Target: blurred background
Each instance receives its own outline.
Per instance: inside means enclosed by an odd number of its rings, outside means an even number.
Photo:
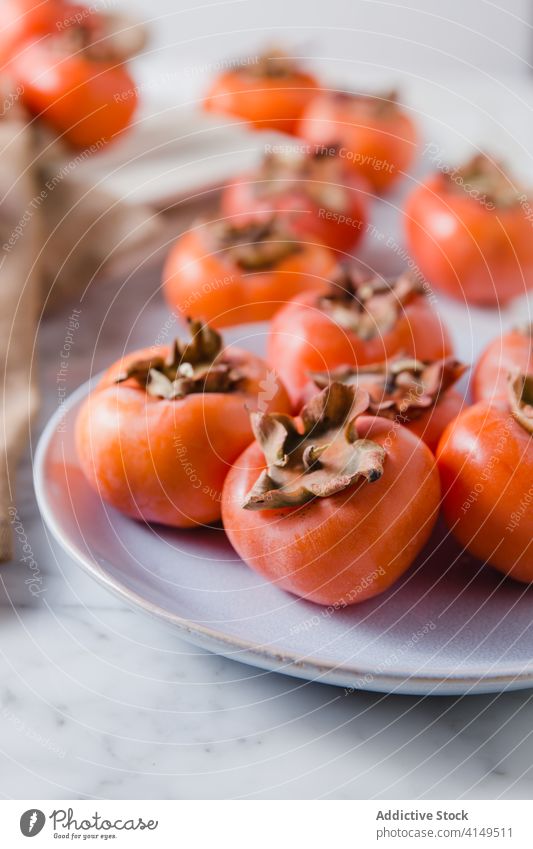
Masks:
[[[149,114],[165,124],[167,139],[169,125],[182,140],[187,134],[187,121],[215,74],[236,58],[253,57],[267,46],[278,45],[316,72],[331,88],[358,88],[381,91],[387,87],[396,87],[421,128],[426,142],[438,141],[444,157],[457,162],[470,152],[472,145],[511,160],[518,175],[526,178],[531,170],[528,141],[531,131],[530,107],[533,103],[533,79],[531,72],[533,14],[531,0],[511,0],[499,3],[486,0],[452,0],[445,5],[437,0],[352,0],[331,0],[327,3],[238,0],[194,4],[189,0],[158,0],[149,5],[143,0],[94,0],[94,6],[110,10],[122,9],[135,14],[148,25],[151,36],[147,50],[134,61],[141,99],[138,126]],[[235,164],[219,159],[235,146],[236,135],[226,139],[211,135],[206,177],[222,180]],[[170,176],[169,191],[192,185],[198,176],[193,170],[189,182],[185,174]],[[420,160],[416,178],[427,171],[427,164]],[[195,116],[194,128],[205,118],[200,113]],[[208,145],[207,137],[195,139],[195,143]],[[177,114],[167,111],[177,106]]]
[[[450,0],[445,4],[437,0],[333,0],[310,3],[305,0],[275,0],[265,3],[260,0],[234,0],[193,4],[190,0],[159,0],[149,4],[142,0],[122,0],[120,4],[152,22],[154,36],[152,51],[141,62],[148,78],[157,79],[156,66],[166,70],[172,68],[185,72],[178,88],[187,91],[186,76],[190,66],[255,50],[267,39],[281,38],[304,55],[318,57],[332,73],[342,69],[365,75],[398,70],[425,79],[457,74],[500,77],[507,74],[528,74],[531,55],[531,0],[509,0],[499,3],[486,0]],[[101,0],[98,5],[109,6],[112,0]]]

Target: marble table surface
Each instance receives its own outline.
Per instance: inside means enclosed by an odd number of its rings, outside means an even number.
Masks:
[[[419,698],[344,691],[250,668],[190,646],[165,626],[131,610],[87,577],[51,540],[37,510],[32,484],[32,456],[40,430],[60,401],[62,391],[70,392],[123,351],[154,341],[168,317],[157,289],[158,270],[141,271],[126,279],[99,281],[83,298],[65,302],[42,323],[36,364],[39,368],[43,405],[32,443],[21,467],[16,504],[19,540],[14,561],[0,570],[0,797],[32,799],[137,798],[531,798],[533,794],[533,693],[529,691],[460,698]],[[73,308],[81,310],[64,383],[57,380],[61,353]],[[483,135],[491,120],[497,128],[510,99],[499,98],[497,108],[488,97],[476,104],[484,119]],[[533,97],[529,96],[526,109],[513,111],[510,131],[523,138],[530,119]],[[28,543],[38,568],[38,592],[21,548]],[[494,130],[497,147],[505,146]]]

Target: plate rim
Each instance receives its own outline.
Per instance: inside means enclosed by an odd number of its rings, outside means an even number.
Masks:
[[[533,660],[530,671],[484,675],[482,671],[477,674],[462,675],[458,674],[413,675],[408,672],[393,674],[331,663],[290,651],[280,652],[261,647],[252,641],[233,636],[173,613],[148,600],[108,575],[94,559],[87,555],[66,537],[59,525],[47,498],[45,467],[49,449],[60,424],[90,392],[103,372],[91,377],[69,395],[48,420],[38,439],[32,465],[34,490],[40,514],[53,537],[67,554],[83,571],[132,608],[141,611],[171,627],[177,629],[182,637],[193,644],[238,662],[315,683],[327,684],[352,690],[412,695],[434,695],[467,695],[533,687]],[[238,652],[238,657],[231,653],[230,648]],[[371,675],[371,681],[365,681]]]

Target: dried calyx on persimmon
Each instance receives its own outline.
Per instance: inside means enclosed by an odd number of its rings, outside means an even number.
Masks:
[[[290,57],[283,51],[277,48],[273,49],[258,56],[257,61],[251,62],[243,62],[238,64],[235,69],[238,73],[242,73],[251,76],[273,78],[283,78],[290,77],[299,73],[300,69],[296,61]]]
[[[341,102],[345,102],[348,105],[352,104],[357,106],[358,111],[364,110],[369,117],[380,118],[386,118],[394,114],[400,110],[399,99],[399,92],[396,90],[391,90],[380,94],[345,92],[337,92],[334,97]]]
[[[102,13],[96,12],[85,17],[73,15],[71,20],[66,19],[66,24],[59,32],[50,38],[50,42],[54,49],[61,53],[78,53],[95,62],[126,62],[142,51],[147,44],[147,31],[145,26],[132,20],[129,16],[119,13]]]
[[[235,363],[225,361],[222,352],[222,337],[213,329],[199,320],[188,320],[191,341],[185,342],[176,339],[166,358],[158,355],[151,358],[134,361],[115,379],[118,384],[133,378],[151,396],[173,400],[195,393],[229,392],[237,388],[244,376]]]
[[[394,281],[390,283],[378,277],[366,277],[347,263],[340,267],[330,283],[330,291],[319,299],[319,305],[340,326],[356,334],[362,339],[369,339],[387,332],[393,328],[402,313],[404,307],[424,291],[417,278],[410,273],[403,274]]]
[[[533,375],[517,374],[509,375],[509,382],[508,386],[509,394],[509,403],[512,414],[516,420],[528,433],[533,434]]]
[[[385,457],[385,449],[373,440],[359,438],[356,419],[368,409],[369,397],[367,392],[339,383],[333,383],[307,403],[296,418],[286,415],[256,413],[252,415],[252,426],[257,440],[264,454],[267,465],[248,494],[243,505],[245,509],[260,510],[300,506],[315,498],[324,498],[338,493],[362,479],[372,483],[382,476]]]
[[[433,361],[421,361],[403,354],[388,361],[366,366],[343,366],[327,372],[313,372],[311,376],[316,385],[321,389],[327,386],[333,381],[356,386],[368,392],[370,398],[369,410],[372,414],[393,419],[399,414],[406,420],[414,420],[438,403],[443,394],[456,383],[466,370],[466,366],[453,358],[449,357]]]
[[[342,181],[342,165],[338,155],[340,145],[332,145],[327,147],[317,147],[316,151],[310,155],[298,155],[271,153],[265,157],[254,190],[257,197],[268,198],[294,190],[305,192],[308,196],[328,209],[344,211],[349,203],[349,191]]]
[[[275,266],[279,262],[300,250],[300,244],[277,217],[273,216],[265,221],[255,221],[245,225],[235,226],[225,222],[213,229],[215,249],[222,251],[238,266],[242,269],[251,271],[265,269]]]
[[[485,154],[481,153],[474,156],[459,168],[452,169],[445,175],[450,189],[464,192],[466,187],[469,190],[475,190],[475,198],[499,208],[509,207],[519,204],[525,193],[524,187],[513,179],[502,163],[495,161]]]

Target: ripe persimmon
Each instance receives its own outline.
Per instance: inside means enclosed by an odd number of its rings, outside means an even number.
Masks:
[[[298,241],[294,234],[280,218],[273,217],[266,221],[256,221],[233,225],[222,221],[195,226],[180,237],[170,251],[163,271],[164,293],[170,307],[181,314],[204,318],[217,327],[267,320],[293,296],[304,290],[324,290],[327,278],[335,265],[333,254],[322,245]]]
[[[425,277],[432,285],[458,300],[482,306],[502,305],[533,287],[533,250],[532,225],[529,219],[533,202],[500,166],[484,155],[478,155],[460,168],[437,173],[413,191],[407,200],[404,215],[407,241],[410,253]]]
[[[472,380],[472,392],[474,401],[488,400],[498,402],[506,402],[508,398],[508,373],[520,372],[528,374],[533,373],[533,323],[512,330],[493,340],[486,348],[481,355],[474,370]]]
[[[215,78],[205,98],[204,107],[207,111],[235,116],[241,118],[257,129],[272,129],[287,133],[294,134],[303,111],[318,89],[318,83],[314,76],[300,68],[299,63],[291,59],[278,49],[257,57],[256,61],[242,62],[224,71]]]
[[[257,169],[243,175],[224,189],[221,202],[223,212],[232,222],[245,221],[260,217],[269,218],[275,211],[288,216],[295,234],[303,240],[317,241],[337,251],[352,251],[364,236],[366,228],[370,187],[339,157],[337,147],[313,149],[309,146],[306,152],[269,153]]]
[[[149,348],[125,356],[107,371],[80,411],[76,426],[77,450],[81,466],[89,482],[102,499],[127,515],[138,519],[184,528],[219,520],[222,484],[231,465],[253,439],[248,410],[256,408],[289,410],[289,401],[283,386],[274,380],[263,361],[246,351],[232,347],[223,350],[221,337],[206,325],[191,322],[192,339],[188,344],[176,342],[174,346]]]
[[[528,583],[533,581],[533,375],[509,375],[509,395],[507,404],[492,404],[488,401],[482,401],[467,409],[448,426],[439,443],[437,458],[442,481],[444,514],[453,533],[465,548],[482,561],[517,580]]]
[[[268,346],[268,360],[282,378],[294,404],[298,405],[309,396],[310,373],[324,371],[347,365],[368,365],[384,361],[396,354],[402,353],[423,361],[440,359],[453,353],[448,333],[418,282],[412,276],[404,275],[389,283],[377,277],[367,278],[348,264],[340,267],[331,278],[329,292],[306,292],[296,297],[275,315],[270,330]]]
[[[369,399],[367,392],[335,382],[305,405],[297,419],[278,414],[254,415],[254,429],[257,441],[248,447],[229,472],[223,489],[222,512],[224,527],[233,547],[246,563],[277,586],[305,599],[322,605],[345,606],[361,602],[386,590],[404,573],[427,541],[437,516],[440,498],[439,478],[434,458],[426,445],[406,429],[381,418],[364,415]]]
[[[111,15],[84,15],[80,13],[78,22],[36,41],[29,41],[23,50],[13,55],[8,70],[21,89],[21,100],[25,107],[75,148],[88,148],[109,143],[116,139],[130,124],[138,104],[138,89],[127,67],[127,60],[143,45],[144,33],[141,27],[130,27],[130,31],[125,33],[119,28],[125,24]]]

